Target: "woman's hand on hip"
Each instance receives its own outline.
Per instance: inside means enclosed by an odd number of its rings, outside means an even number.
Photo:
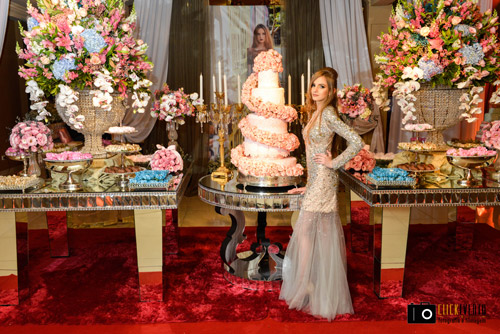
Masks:
[[[317,164],[321,164],[329,168],[332,168],[333,166],[332,162],[333,160],[331,152],[327,151],[326,154],[322,153],[319,153],[314,156],[313,159]]]
[[[294,188],[288,191],[289,194],[304,194],[306,190],[306,187],[301,187],[299,188]]]

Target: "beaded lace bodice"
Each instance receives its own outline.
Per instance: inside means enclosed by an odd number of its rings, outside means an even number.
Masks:
[[[337,200],[336,196],[338,184],[338,175],[336,170],[341,167],[350,160],[362,149],[363,145],[361,137],[350,127],[343,122],[337,115],[332,107],[327,107],[323,112],[321,120],[318,118],[309,133],[309,143],[306,141],[307,174],[308,172],[306,191],[302,205],[302,209],[315,212],[329,212],[337,210]],[[346,139],[348,146],[344,151],[333,160],[333,168],[329,168],[314,162],[313,158],[315,154],[330,152],[334,134],[337,134]]]

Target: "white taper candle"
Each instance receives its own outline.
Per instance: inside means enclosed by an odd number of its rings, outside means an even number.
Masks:
[[[227,83],[227,78],[225,74],[224,74],[223,78],[224,84],[224,105],[227,106],[228,104]]]
[[[305,97],[304,86],[304,74],[302,74],[301,77],[301,105],[302,105],[306,104],[304,102]]]
[[[241,102],[241,90],[240,75],[238,75],[237,78],[237,83],[238,99],[238,104],[242,103]]]
[[[288,75],[288,104],[290,105],[292,104],[291,99],[291,75]]]
[[[200,100],[203,100],[203,76],[201,72],[200,75]]]
[[[220,92],[224,91],[222,89],[222,83],[221,79],[222,75],[221,67],[221,63],[219,60],[218,65],[218,81],[219,87],[218,85],[219,91]]]

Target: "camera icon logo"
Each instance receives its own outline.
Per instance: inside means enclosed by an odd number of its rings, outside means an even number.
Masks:
[[[407,318],[409,324],[429,324],[436,323],[436,305],[431,304],[428,302],[422,302],[419,304],[414,304],[412,303],[407,305]]]

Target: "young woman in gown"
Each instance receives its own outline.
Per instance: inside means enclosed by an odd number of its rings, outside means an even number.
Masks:
[[[353,309],[346,274],[347,267],[344,235],[339,215],[337,198],[338,178],[337,170],[358,153],[363,146],[361,137],[340,119],[337,113],[337,72],[331,68],[324,68],[315,73],[312,77],[307,97],[306,108],[313,112],[311,119],[302,132],[306,146],[307,170],[308,175],[306,188],[295,188],[292,192],[305,193],[300,212],[284,258],[283,269],[283,283],[281,289],[280,298],[286,301],[290,308],[302,310],[311,314],[331,320],[338,314],[353,313]],[[331,148],[334,135],[338,135],[346,139],[348,146],[340,155],[332,159]]]
[[[250,75],[253,71],[253,66],[255,57],[262,51],[266,51],[273,48],[272,38],[268,29],[264,24],[258,24],[254,29],[252,46],[247,49],[247,74]]]

